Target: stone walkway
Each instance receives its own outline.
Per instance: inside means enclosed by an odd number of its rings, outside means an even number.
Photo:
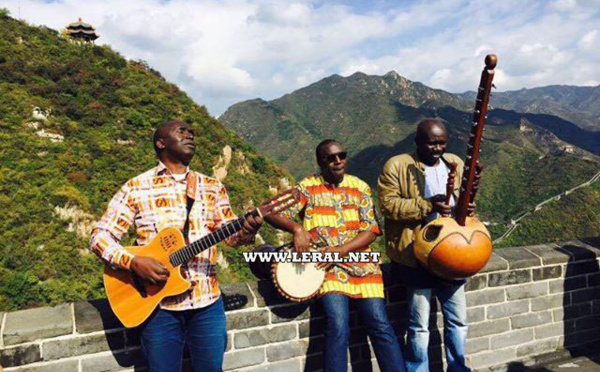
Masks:
[[[559,362],[552,363],[542,367],[531,369],[531,371],[540,372],[548,371],[557,372],[585,372],[600,371],[600,356],[593,357],[578,357],[571,360]]]
[[[490,372],[600,372],[600,346],[595,345],[568,351],[565,350],[537,356],[525,364],[521,363],[510,363],[502,367],[490,370]]]

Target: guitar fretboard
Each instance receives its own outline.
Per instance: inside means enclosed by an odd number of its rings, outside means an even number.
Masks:
[[[211,233],[188,245],[182,248],[176,252],[170,255],[170,263],[175,267],[183,264],[191,260],[195,256],[205,250],[215,245],[238,232],[242,229],[245,216],[237,219],[229,223],[218,230]]]

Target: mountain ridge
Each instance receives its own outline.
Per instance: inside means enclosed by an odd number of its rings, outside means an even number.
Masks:
[[[228,127],[234,130],[259,150],[300,178],[317,170],[314,159],[314,146],[324,138],[334,138],[340,140],[350,153],[349,172],[362,178],[374,187],[377,176],[385,161],[393,155],[414,150],[415,123],[426,117],[437,117],[446,122],[449,135],[448,151],[460,155],[465,153],[466,139],[471,123],[473,102],[448,92],[433,89],[390,72],[386,77],[356,73],[347,77],[331,76],[270,101],[260,100],[244,101],[231,106],[219,119]],[[486,166],[479,200],[481,217],[502,225],[525,207],[572,187],[590,177],[598,167],[600,148],[600,133],[586,130],[567,120],[549,114],[522,113],[508,109],[494,108],[489,111],[481,158]],[[501,227],[492,232],[497,235],[502,233]]]

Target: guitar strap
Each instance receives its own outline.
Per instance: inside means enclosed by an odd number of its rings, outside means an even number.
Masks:
[[[195,196],[197,184],[197,178],[194,172],[190,170],[186,178],[187,183],[186,188],[186,220],[184,225],[183,234],[186,241],[190,240],[189,239],[189,216],[195,200]]]

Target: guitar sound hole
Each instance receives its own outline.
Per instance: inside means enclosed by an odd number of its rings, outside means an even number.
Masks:
[[[438,237],[443,227],[444,226],[436,225],[430,225],[432,226],[428,226],[424,232],[424,238],[427,242],[431,242],[436,240]]]

